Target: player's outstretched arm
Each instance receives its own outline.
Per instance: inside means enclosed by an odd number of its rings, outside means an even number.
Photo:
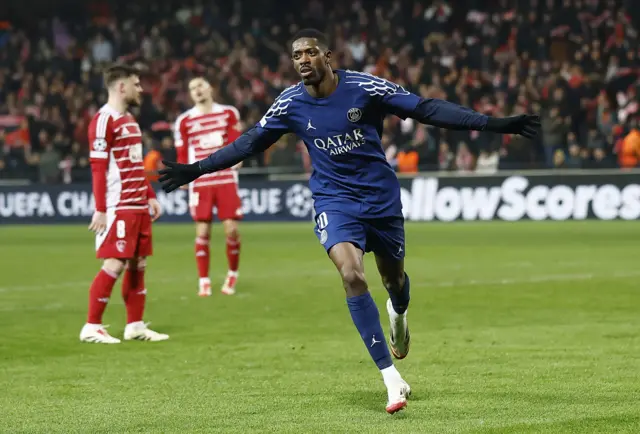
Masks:
[[[414,118],[420,122],[448,129],[488,131],[505,134],[518,134],[528,138],[533,138],[537,135],[540,128],[540,119],[538,115],[528,115],[524,114],[510,117],[498,118],[484,115],[473,110],[444,100],[428,98],[421,98],[410,117]]]
[[[453,130],[469,130],[488,131],[505,134],[518,134],[531,139],[536,136],[540,128],[540,120],[538,115],[521,115],[503,118],[490,117],[463,106],[440,99],[432,98],[424,98],[407,91],[397,84],[371,75],[368,81],[360,76],[358,80],[368,90],[375,90],[377,95],[383,94],[380,100],[386,111],[402,118],[412,118],[422,123]]]
[[[242,134],[233,142],[210,155],[206,158],[191,164],[181,164],[164,160],[163,164],[167,166],[159,171],[160,176],[159,180],[165,192],[172,192],[181,186],[189,183],[206,173],[211,173],[231,167],[248,158],[265,150],[278,140],[282,134],[276,131],[253,127]]]

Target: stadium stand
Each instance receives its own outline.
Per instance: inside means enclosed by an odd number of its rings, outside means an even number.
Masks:
[[[399,1],[250,1],[218,2],[161,0],[145,6],[136,1],[87,1],[80,7],[63,7],[70,2],[56,1],[43,7],[36,16],[18,4],[9,5],[11,21],[0,22],[0,179],[27,178],[33,182],[62,183],[89,181],[86,125],[105,99],[99,72],[104,65],[115,60],[134,63],[144,71],[143,84],[148,92],[142,106],[134,112],[143,130],[149,172],[164,158],[174,158],[170,131],[176,115],[190,105],[186,82],[193,75],[202,74],[216,84],[218,100],[239,108],[245,126],[255,123],[279,91],[296,81],[287,51],[288,37],[301,27],[314,26],[326,31],[333,40],[336,67],[362,70],[394,80],[420,95],[451,100],[482,112],[503,116],[527,111],[541,113],[544,133],[535,144],[518,137],[502,137],[474,132],[448,132],[395,118],[387,119],[383,141],[389,160],[400,173],[428,170],[492,173],[499,169],[637,167],[640,160],[640,128],[638,120],[639,10],[631,1],[601,0]],[[311,170],[304,146],[293,137],[289,137],[244,167],[276,168],[302,173]]]

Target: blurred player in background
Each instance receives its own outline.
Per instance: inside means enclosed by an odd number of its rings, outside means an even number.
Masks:
[[[213,217],[213,207],[217,209],[218,220],[222,221],[226,238],[226,249],[228,264],[228,272],[220,292],[229,295],[234,294],[238,273],[240,249],[240,238],[238,230],[238,220],[242,219],[241,202],[238,192],[237,166],[202,176],[189,186],[190,193],[189,202],[191,214],[196,226],[195,256],[199,277],[199,296],[211,296],[211,282],[209,273],[210,263],[210,228]],[[195,106],[177,118],[174,130],[178,161],[182,163],[193,163],[217,151],[235,140],[240,134],[240,118],[236,107],[216,103],[213,99],[213,89],[209,82],[203,78],[199,77],[191,80],[189,84],[189,91]]]
[[[260,121],[228,146],[202,160],[187,165],[165,161],[166,168],[159,171],[163,189],[169,192],[206,174],[223,170],[265,150],[286,133],[295,133],[305,142],[314,169],[308,185],[313,193],[317,236],[341,277],[351,318],[372,359],[380,371],[388,394],[386,412],[394,413],[405,407],[411,390],[394,365],[390,354],[400,360],[408,355],[410,344],[407,311],[410,299],[410,279],[404,268],[405,246],[405,233],[399,182],[385,155],[381,145],[383,118],[390,114],[447,129],[489,131],[506,134],[519,134],[531,139],[538,134],[539,118],[534,115],[494,118],[443,100],[421,97],[405,90],[402,86],[371,74],[331,68],[332,55],[326,36],[314,29],[304,29],[294,37],[291,54],[293,64],[301,79],[299,83],[283,90]],[[365,278],[363,256],[368,251],[373,251],[382,283],[389,295],[386,306],[390,323],[389,347],[386,343],[377,306],[372,298]]]
[[[145,177],[140,127],[128,110],[129,106],[140,105],[142,90],[137,69],[124,65],[113,65],[104,72],[104,81],[108,91],[108,102],[96,114],[90,124],[88,132],[95,210],[89,229],[96,233],[96,243],[97,257],[104,260],[102,268],[95,278],[90,288],[88,320],[80,332],[80,340],[84,342],[115,344],[121,341],[108,334],[102,323],[102,317],[117,278],[124,272],[122,284],[122,295],[126,306],[127,322],[124,333],[124,340],[164,341],[170,336],[150,330],[143,321],[143,315],[147,292],[144,281],[146,258],[152,254],[152,213],[154,221],[161,215],[161,209],[151,185]]]

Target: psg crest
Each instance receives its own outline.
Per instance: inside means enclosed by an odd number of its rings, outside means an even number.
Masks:
[[[357,122],[361,119],[362,115],[361,109],[357,108],[350,108],[347,114],[347,117],[350,122]]]

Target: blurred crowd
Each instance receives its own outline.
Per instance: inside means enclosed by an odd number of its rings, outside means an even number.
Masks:
[[[106,100],[100,70],[111,61],[131,62],[143,70],[142,82],[146,92],[142,107],[132,110],[143,130],[148,171],[156,170],[161,158],[175,158],[171,135],[174,119],[191,105],[186,81],[200,73],[214,84],[218,101],[238,107],[245,127],[256,122],[280,91],[298,80],[292,68],[289,53],[290,36],[301,27],[316,27],[328,34],[334,48],[334,67],[362,70],[388,78],[425,97],[443,98],[497,117],[535,111],[542,115],[543,133],[538,141],[474,132],[451,132],[388,116],[382,140],[388,159],[398,172],[409,173],[424,170],[492,173],[500,169],[637,167],[640,161],[640,113],[638,109],[640,8],[631,0],[400,0],[310,1],[238,0],[231,2],[160,0],[151,4],[119,0],[91,0],[69,8],[63,0],[44,5],[39,16],[15,3],[9,6],[9,21],[0,22],[0,178],[24,178],[44,182],[80,182],[89,180],[87,130],[90,119]],[[270,150],[246,163],[244,167],[265,167],[295,172],[309,172],[308,154],[296,137],[285,136]]]

